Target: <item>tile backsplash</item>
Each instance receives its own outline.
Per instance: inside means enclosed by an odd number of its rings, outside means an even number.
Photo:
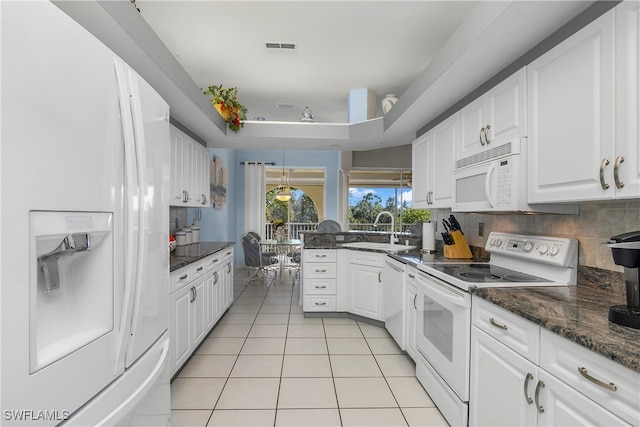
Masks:
[[[454,213],[460,224],[470,245],[484,247],[490,231],[570,237],[576,238],[579,242],[579,265],[615,271],[623,271],[623,267],[614,265],[610,249],[601,247],[601,243],[607,241],[611,236],[640,229],[640,199],[629,201],[598,203],[585,203],[580,206],[580,213],[576,215],[552,215],[546,214],[534,215],[512,214],[476,214]],[[441,220],[449,217],[452,211],[444,209],[431,211],[431,220],[438,222],[436,236],[441,238],[442,225]],[[479,223],[484,223],[484,231],[483,236],[479,236]]]
[[[176,207],[170,206],[169,222],[169,226],[170,234],[173,234],[177,231],[183,228],[187,225],[188,216],[188,212],[187,208],[183,207]]]

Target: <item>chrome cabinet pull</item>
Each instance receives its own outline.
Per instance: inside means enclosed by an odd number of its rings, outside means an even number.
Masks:
[[[227,269],[227,273],[230,273],[231,271],[231,263],[227,264],[228,268]]]
[[[413,303],[415,311],[416,310],[418,309],[416,304],[417,294],[416,295],[415,293]]]
[[[410,278],[414,278],[417,277],[413,274],[409,273],[408,275]]]
[[[214,284],[215,286],[218,282],[218,273],[216,270],[214,273]]]
[[[185,274],[181,276],[180,275],[179,280],[183,280],[187,278],[188,278],[188,274]]]
[[[196,270],[196,271],[200,271],[203,270],[204,267],[202,265],[200,268],[199,266]]]
[[[541,388],[544,388],[545,386],[544,382],[540,381],[538,381],[535,391],[534,400],[535,398],[535,403],[537,410],[540,414],[544,412],[544,407],[539,404],[539,395]]]
[[[315,285],[315,288],[318,289],[326,289],[326,286],[324,285]]]
[[[314,304],[318,306],[322,306],[326,305],[326,302],[315,302]]]
[[[490,324],[502,330],[506,330],[508,329],[507,325],[502,324],[498,323],[493,319],[495,318],[490,318]]]
[[[603,190],[607,190],[610,187],[608,183],[605,182],[604,171],[605,167],[610,163],[608,159],[604,158],[606,159],[603,159],[600,166],[599,175],[600,183]]]
[[[608,390],[613,391],[617,391],[617,387],[616,384],[612,383],[607,383],[595,378],[589,374],[587,369],[583,367],[578,367],[578,370],[581,375],[593,383]]]
[[[618,189],[620,189],[624,187],[624,182],[620,181],[619,174],[619,170],[620,164],[624,162],[624,157],[622,156],[618,156],[615,161],[614,164],[614,178],[615,184]]]
[[[382,281],[382,273],[383,272],[379,271],[378,276],[378,282],[381,283]]]
[[[529,405],[533,403],[533,399],[528,395],[528,389],[529,381],[533,379],[533,375],[531,373],[527,373],[524,383],[524,393],[525,399]]]
[[[190,289],[191,295],[190,303],[193,303],[195,301],[196,297],[195,291],[195,287],[193,287]]]
[[[485,141],[487,145],[490,144],[491,140],[488,136],[490,129],[490,125],[487,125],[485,129],[485,131],[484,135]]]
[[[485,133],[485,129],[483,126],[480,131],[479,138],[479,140],[482,146],[486,145],[484,140],[483,137]]]
[[[316,254],[315,257],[318,258],[325,258],[328,256],[325,254]]]
[[[315,272],[319,273],[323,273],[327,271],[326,269],[316,269]]]

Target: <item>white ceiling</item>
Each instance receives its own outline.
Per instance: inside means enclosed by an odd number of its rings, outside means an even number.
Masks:
[[[203,138],[210,147],[295,149],[364,150],[411,143],[418,130],[590,5],[593,1],[420,1],[301,1],[135,0],[142,18],[148,23],[198,88],[219,84],[239,87],[238,99],[248,108],[248,117],[265,116],[266,122],[249,122],[237,133],[220,131],[207,116],[210,112],[192,114],[193,107],[171,102],[172,115]],[[347,126],[347,97],[351,89],[367,88],[377,95],[377,119]],[[400,96],[399,102],[383,120],[379,102],[388,92]],[[267,51],[265,42],[293,42],[299,47],[295,53]],[[306,105],[312,110],[316,123],[301,124],[298,117]],[[207,96],[194,100],[190,93],[191,105],[206,105]],[[294,109],[278,109],[276,103],[292,103]]]
[[[271,121],[298,121],[305,106],[309,106],[317,122],[347,123],[347,96],[352,89],[369,88],[381,99],[388,93],[401,95],[424,69],[434,55],[460,25],[476,3],[472,1],[175,1],[136,0],[141,15],[151,26],[198,86],[205,89],[210,85],[238,86],[238,99],[248,108],[248,119],[261,116]],[[296,51],[274,51],[265,49],[265,42],[291,42],[297,45]],[[294,108],[276,108],[277,103],[295,104]]]

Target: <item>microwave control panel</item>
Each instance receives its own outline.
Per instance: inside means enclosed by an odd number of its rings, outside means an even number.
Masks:
[[[511,167],[509,158],[497,162],[496,175],[497,180],[496,191],[496,203],[497,207],[508,208],[511,204],[512,193],[511,182]]]

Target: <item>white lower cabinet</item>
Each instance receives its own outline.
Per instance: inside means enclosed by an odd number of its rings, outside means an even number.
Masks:
[[[302,251],[302,268],[303,310],[306,312],[337,312],[337,249],[308,249]]]
[[[623,426],[638,424],[638,390],[640,382],[638,374],[625,368],[540,327],[479,298],[473,297],[472,317],[469,422],[470,426]],[[594,357],[605,365],[593,365],[597,372],[607,372],[619,385],[623,394],[618,398],[611,396],[600,398],[595,394],[588,395],[581,386],[568,379],[550,373],[547,368],[562,370],[553,366],[590,364]],[[585,379],[584,388],[603,388]],[[628,374],[626,381],[614,372],[624,371]],[[570,347],[570,351],[566,353],[555,349]],[[551,360],[562,360],[562,363],[550,363]],[[554,354],[563,354],[560,358],[554,359]],[[576,367],[575,376],[580,376]]]
[[[384,293],[383,287],[384,254],[378,253],[359,251],[350,251],[349,273],[349,277],[347,285],[348,292],[347,299],[347,311],[354,314],[363,316],[371,319],[384,321],[383,302]]]
[[[535,426],[537,415],[533,399],[538,367],[526,359],[474,326],[471,335],[471,367],[469,415],[469,425],[476,426]]]
[[[233,248],[211,255],[202,260],[171,273],[171,281],[174,291],[170,294],[171,314],[170,334],[171,340],[170,356],[171,372],[172,377],[183,364],[184,364],[231,304],[233,297]]]

